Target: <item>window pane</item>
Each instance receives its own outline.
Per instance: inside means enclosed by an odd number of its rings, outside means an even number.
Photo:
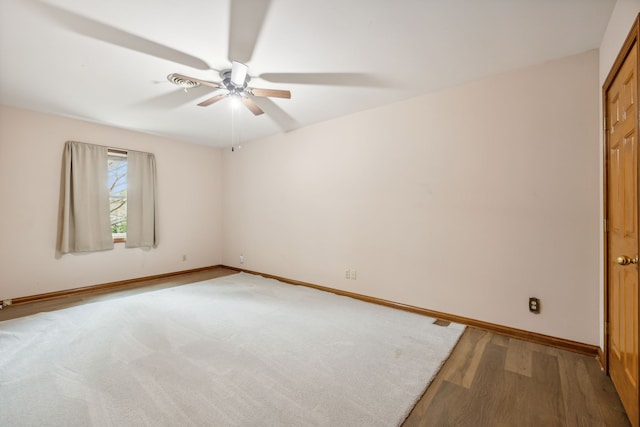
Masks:
[[[108,179],[110,202],[110,216],[112,232],[114,238],[122,238],[126,237],[127,220],[127,211],[126,207],[127,195],[127,160],[126,155],[123,155],[109,152],[108,168],[109,174]]]

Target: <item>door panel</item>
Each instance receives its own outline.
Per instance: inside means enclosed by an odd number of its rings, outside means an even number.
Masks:
[[[607,215],[609,223],[607,239],[608,277],[607,282],[608,320],[609,324],[608,337],[608,350],[609,372],[633,426],[640,426],[639,414],[638,371],[638,189],[638,132],[636,83],[637,79],[637,59],[636,47],[635,43],[606,92],[607,141]]]

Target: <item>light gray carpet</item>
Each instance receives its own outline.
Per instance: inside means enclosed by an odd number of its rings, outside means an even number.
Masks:
[[[460,337],[464,327],[455,324],[445,327],[432,324],[434,319],[243,273],[222,278],[0,322],[0,425],[19,426],[393,426],[402,423]]]

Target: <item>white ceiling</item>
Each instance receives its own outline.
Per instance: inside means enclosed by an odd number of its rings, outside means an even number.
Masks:
[[[478,79],[482,77],[598,48],[616,0],[270,0],[23,0],[0,0],[0,104],[47,112],[217,147],[231,146],[233,121],[237,141],[244,141],[292,129]],[[267,114],[255,117],[242,106],[233,116],[230,99],[205,107],[195,105],[210,96],[211,89],[203,86],[185,92],[165,79],[172,72],[220,82],[219,71],[230,67],[230,58],[247,62],[252,87],[290,89],[293,99],[256,99]]]

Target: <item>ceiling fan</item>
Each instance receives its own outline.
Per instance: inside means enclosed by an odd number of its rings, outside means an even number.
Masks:
[[[168,74],[167,79],[174,84],[187,89],[203,85],[227,91],[225,93],[217,94],[197,104],[198,106],[205,107],[217,102],[225,98],[230,97],[238,99],[256,116],[265,113],[252,99],[252,97],[271,97],[291,99],[291,92],[287,90],[267,89],[249,87],[248,84],[251,78],[247,73],[248,69],[247,65],[237,61],[232,61],[232,68],[229,70],[224,70],[219,73],[223,81],[219,83],[195,78],[176,73]]]
[[[168,74],[167,79],[183,89],[205,86],[221,91],[197,105],[205,107],[228,97],[238,99],[255,115],[266,113],[284,131],[295,129],[298,125],[295,119],[269,98],[291,98],[291,92],[286,90],[254,88],[249,86],[250,78],[246,64],[250,62],[272,0],[230,0],[228,57],[232,63],[231,68],[220,71],[220,82],[199,79],[176,73]],[[51,19],[72,31],[94,39],[202,71],[217,70],[202,59],[176,49],[122,30],[107,24],[39,0],[25,0]],[[367,86],[378,87],[384,83],[375,76],[361,73],[346,73],[322,72],[316,73],[279,72],[259,74],[259,78],[265,81],[277,83],[308,84],[338,86]],[[181,97],[175,104],[181,104],[185,97]]]

